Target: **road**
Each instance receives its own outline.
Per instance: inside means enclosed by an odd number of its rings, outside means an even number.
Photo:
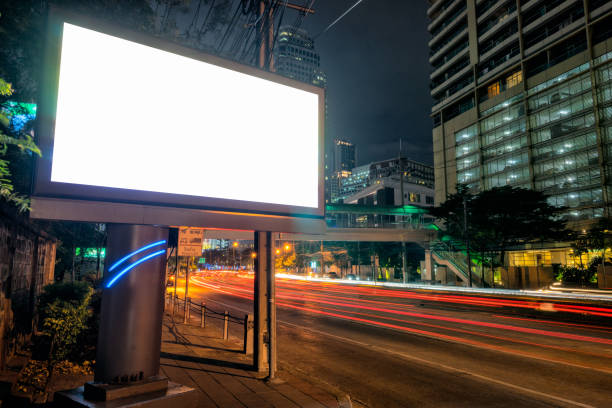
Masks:
[[[589,305],[559,302],[541,302],[529,299],[385,288],[329,282],[302,281],[277,278],[278,351],[280,367],[323,382],[349,393],[354,402],[370,407],[552,407],[612,407],[612,305]],[[252,311],[253,278],[229,273],[204,274],[191,277],[190,296],[194,301],[206,301],[210,307],[245,312]]]

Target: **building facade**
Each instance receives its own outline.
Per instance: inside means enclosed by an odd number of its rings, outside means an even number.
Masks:
[[[405,158],[395,158],[371,163],[353,168],[349,175],[341,180],[340,189],[336,201],[348,202],[347,200],[352,197],[371,186],[377,184],[381,184],[381,181],[386,179],[388,184],[391,179],[396,180],[397,185],[400,186],[400,178],[404,184],[405,195],[413,187],[420,186],[432,191],[426,195],[423,195],[423,204],[433,204],[434,171],[433,167],[428,165]],[[410,203],[410,196],[405,196],[405,203]],[[401,198],[399,198],[396,205],[400,205]],[[415,204],[419,202],[411,201]]]
[[[319,54],[315,51],[314,42],[305,30],[289,26],[281,26],[279,30],[277,45],[274,50],[275,56],[275,66],[276,72],[284,76],[324,88],[326,87],[327,79],[325,74],[320,68],[320,59]]]
[[[340,193],[343,180],[350,176],[356,162],[356,152],[355,145],[345,140],[335,139],[333,142],[331,156],[331,161],[329,170],[326,175],[326,183],[329,196],[326,202],[338,202]]]
[[[434,158],[436,204],[455,192],[457,183],[467,184],[474,191],[509,185],[539,190],[549,195],[551,204],[569,208],[564,216],[578,227],[594,218],[609,215],[612,167],[607,159],[612,153],[612,0],[429,0],[431,80]]]
[[[345,140],[336,139],[334,142],[333,153],[334,151],[334,172],[344,172],[351,171],[355,167],[356,159],[356,154],[355,145]]]
[[[430,207],[434,205],[434,188],[420,184],[415,184],[404,181],[402,190],[401,181],[398,176],[391,176],[378,179],[373,183],[349,196],[344,199],[344,204],[355,204],[375,206],[393,206],[414,205],[424,207]],[[402,200],[402,192],[404,196]]]

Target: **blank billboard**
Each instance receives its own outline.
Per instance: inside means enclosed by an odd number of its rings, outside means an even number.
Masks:
[[[152,46],[141,40],[137,42],[83,25],[62,21],[58,52],[58,67],[55,103],[54,122],[47,135],[48,151],[39,171],[35,193],[46,196],[176,204],[219,209],[227,208],[288,214],[307,214],[322,215],[322,176],[321,91],[310,85],[303,86],[267,73],[179,47],[180,52]]]

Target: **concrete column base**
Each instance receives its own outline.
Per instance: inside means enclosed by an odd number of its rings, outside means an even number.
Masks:
[[[99,408],[112,406],[113,408],[128,407],[151,408],[163,408],[170,407],[193,408],[197,407],[198,398],[195,390],[177,383],[167,382],[167,388],[160,389],[143,393],[143,389],[139,384],[120,386],[108,386],[114,396],[121,396],[118,398],[107,400],[91,400],[85,398],[85,387],[83,386],[72,390],[57,392],[54,397],[54,402],[56,406],[75,408]]]

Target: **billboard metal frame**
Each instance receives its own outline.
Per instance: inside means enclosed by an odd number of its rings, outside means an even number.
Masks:
[[[49,11],[41,84],[36,129],[37,141],[43,153],[43,158],[37,158],[32,199],[32,218],[119,223],[170,225],[182,225],[267,231],[321,233],[325,230],[324,217],[324,134],[325,98],[323,89],[249,66],[215,56],[159,38],[56,7],[51,7]],[[316,94],[319,102],[318,145],[318,204],[316,208],[164,193],[75,184],[51,182],[51,173],[61,49],[64,22],[75,25],[238,72]],[[262,116],[262,123],[271,119]],[[274,105],[269,109],[274,112]]]

